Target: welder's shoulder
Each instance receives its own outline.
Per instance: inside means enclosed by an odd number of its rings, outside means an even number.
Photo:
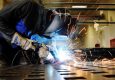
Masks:
[[[31,2],[31,4],[35,3],[31,0],[22,0],[20,1],[16,0],[18,1],[14,2],[14,4],[25,5],[26,4],[30,4]]]
[[[24,3],[28,3],[35,4],[39,4],[39,1],[35,0],[24,0],[19,2]]]
[[[16,8],[17,7],[21,6],[25,6],[29,4],[30,5],[36,3],[32,0],[16,0],[13,2],[8,6],[12,6]],[[29,7],[29,6],[28,5],[28,7]]]

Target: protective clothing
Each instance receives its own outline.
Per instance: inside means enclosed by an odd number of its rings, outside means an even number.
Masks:
[[[39,52],[37,53],[39,53],[39,57],[43,59],[46,59],[49,54],[49,52],[47,48],[44,44],[41,45],[43,46],[39,48]]]
[[[32,31],[32,33],[44,34],[43,33],[46,28],[45,26],[46,22],[46,19],[45,21],[46,17],[47,11],[48,10],[44,9],[44,7],[37,3],[33,0],[23,0],[19,1],[15,1],[15,3],[12,3],[4,8],[0,11],[0,32],[7,41],[8,42],[10,43],[15,32],[17,32],[16,27],[16,25],[22,18],[24,22],[27,27],[27,29]]]
[[[22,36],[17,33],[15,33],[12,39],[11,43],[15,44],[19,46],[21,46],[22,49],[27,50],[31,49],[35,51],[35,48],[32,44],[33,41],[29,39],[21,37]]]

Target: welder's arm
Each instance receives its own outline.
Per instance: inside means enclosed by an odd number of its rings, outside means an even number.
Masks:
[[[18,20],[19,18],[19,20],[24,18],[25,16],[29,14],[30,10],[31,6],[32,8],[33,3],[32,2],[28,0],[23,0],[25,1],[18,1],[14,3],[10,3],[12,4],[5,7],[1,10],[0,11],[0,36],[1,34],[3,38],[9,43],[11,43],[12,38],[15,32],[16,32],[15,28],[15,24]]]
[[[31,49],[35,51],[35,48],[32,44],[33,41],[29,39],[23,37],[17,33],[16,32],[13,36],[11,43],[14,44],[18,45],[19,46],[23,49],[26,50]]]
[[[9,27],[2,19],[1,17],[0,20],[0,35],[9,43],[10,43],[13,35],[14,35],[15,31],[10,28]]]

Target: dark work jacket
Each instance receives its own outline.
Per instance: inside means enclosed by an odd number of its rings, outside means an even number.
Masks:
[[[11,41],[13,35],[16,31],[16,25],[22,18],[24,21],[24,22],[28,29],[32,31],[32,33],[34,33],[43,34],[46,28],[45,26],[46,22],[44,21],[46,21],[46,17],[47,11],[48,10],[44,9],[44,7],[39,4],[38,4],[32,0],[20,0],[22,1],[17,1],[12,3],[9,5],[8,5],[0,11],[0,34],[2,34],[5,39],[9,42]]]

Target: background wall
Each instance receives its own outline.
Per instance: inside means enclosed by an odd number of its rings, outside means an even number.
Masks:
[[[87,29],[87,33],[84,37],[84,47],[89,48],[95,47],[95,45],[97,42],[97,37],[96,32],[93,26],[94,25],[89,25],[89,27]]]
[[[110,47],[110,40],[115,38],[115,24],[106,24],[102,25],[100,24],[98,28],[100,29],[97,31],[96,32],[93,25],[89,25],[88,29],[87,30],[87,34],[83,39],[83,44],[84,42],[83,47],[84,48],[94,48],[96,43],[99,43],[100,44],[100,48],[101,47],[107,48]],[[115,11],[103,11],[103,12],[105,16],[105,21],[108,21],[113,22],[111,21],[115,22]],[[115,3],[115,0],[110,0],[106,3]],[[114,7],[115,9],[115,6],[109,6],[110,8]],[[102,7],[109,7],[107,6],[99,6]]]
[[[3,0],[0,0],[0,11],[3,7]]]

